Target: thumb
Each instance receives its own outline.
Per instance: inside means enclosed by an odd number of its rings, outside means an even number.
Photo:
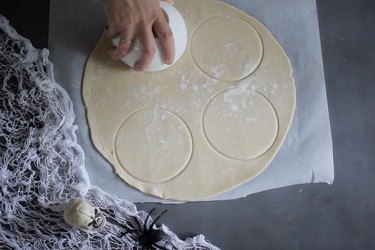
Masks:
[[[174,5],[174,1],[172,0],[160,0],[167,3],[168,3],[172,5]]]

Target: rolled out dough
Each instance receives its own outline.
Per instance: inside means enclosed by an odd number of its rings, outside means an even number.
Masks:
[[[295,88],[290,61],[279,44],[262,24],[245,13],[227,4],[213,0],[175,0],[175,6],[181,12],[188,29],[188,47],[181,59],[169,69],[155,73],[141,73],[133,71],[120,61],[112,61],[105,50],[112,44],[106,37],[101,38],[86,64],[83,88],[83,95],[87,111],[92,140],[96,148],[114,167],[118,175],[127,183],[143,192],[166,199],[189,201],[206,199],[250,180],[262,172],[277,153],[286,135],[292,120],[295,106]]]

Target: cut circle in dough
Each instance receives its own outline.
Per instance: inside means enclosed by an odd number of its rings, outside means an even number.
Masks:
[[[195,62],[202,71],[210,77],[224,81],[237,81],[243,79],[253,73],[261,62],[263,53],[263,47],[262,42],[258,33],[250,24],[239,18],[231,16],[216,16],[205,21],[198,27],[193,36],[191,44],[191,52]]]
[[[278,131],[278,122],[276,113],[270,102],[260,94],[250,89],[234,88],[221,92],[212,99],[207,106],[203,118],[203,127],[206,138],[214,149],[224,156],[238,160],[249,160],[257,158],[264,153],[274,144]]]
[[[193,143],[189,129],[182,119],[175,114],[167,110],[159,108],[151,108],[138,111],[129,116],[122,124],[116,136],[115,145],[116,158],[121,166],[128,174],[141,181],[153,183],[161,183],[170,180],[182,172],[189,162],[192,154]]]

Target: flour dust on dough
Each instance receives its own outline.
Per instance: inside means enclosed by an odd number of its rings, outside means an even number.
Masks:
[[[207,107],[204,114],[203,121],[203,128],[207,139],[216,150],[225,156],[241,160],[250,160],[258,157],[265,152],[272,146],[277,135],[278,125],[276,113],[268,100],[259,94],[249,89],[231,89],[225,91],[214,97]]]
[[[83,87],[83,96],[87,109],[88,121],[93,142],[98,151],[113,165],[118,175],[127,183],[145,193],[167,199],[190,201],[207,199],[217,194],[234,188],[252,179],[264,170],[277,153],[286,135],[293,117],[295,105],[295,88],[289,59],[277,41],[263,25],[247,14],[227,4],[213,0],[175,0],[175,6],[181,13],[186,23],[188,31],[188,46],[180,60],[166,70],[155,73],[141,73],[133,71],[120,61],[111,60],[106,51],[112,42],[103,36],[92,53],[86,65]]]

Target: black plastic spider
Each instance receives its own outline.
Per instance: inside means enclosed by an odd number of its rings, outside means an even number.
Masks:
[[[140,224],[137,218],[135,218],[135,222],[136,222],[138,228],[134,227],[135,228],[129,228],[121,237],[125,235],[127,235],[133,240],[139,244],[138,247],[140,247],[144,250],[158,249],[162,249],[167,250],[166,248],[161,246],[157,244],[159,242],[164,238],[165,234],[162,230],[163,229],[154,229],[153,227],[163,214],[164,214],[169,210],[165,210],[155,218],[153,222],[147,228],[148,221],[155,208],[153,208],[147,215],[143,225]]]

